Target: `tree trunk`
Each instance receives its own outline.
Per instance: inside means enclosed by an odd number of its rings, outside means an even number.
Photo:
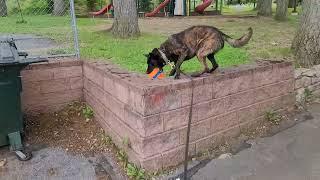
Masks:
[[[117,37],[123,38],[127,38],[137,36],[139,36],[140,32],[138,24],[138,18],[136,6],[136,0],[116,0],[113,2],[114,8],[114,19],[112,27],[112,34]]]
[[[255,5],[254,10],[259,10],[261,5],[261,4],[260,0],[256,0],[256,7]]]
[[[0,0],[0,16],[3,17],[7,16],[8,14],[7,13],[7,9],[6,0]]]
[[[293,41],[292,48],[297,59],[298,64],[304,67],[310,67],[317,64],[320,64],[320,30],[319,32],[320,26],[320,5],[319,0],[304,0],[302,3],[302,12],[299,27],[296,35]]]
[[[65,0],[54,0],[54,4],[53,15],[56,16],[61,16],[65,15],[66,9],[66,4]]]
[[[272,0],[259,0],[258,3],[260,4],[258,8],[258,15],[261,16],[272,16]]]
[[[289,8],[293,8],[294,6],[294,4],[295,0],[289,0],[288,7]]]
[[[276,11],[275,19],[281,21],[287,20],[288,4],[289,0],[277,0],[277,4]]]

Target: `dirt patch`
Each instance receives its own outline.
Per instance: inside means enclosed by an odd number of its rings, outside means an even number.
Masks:
[[[94,121],[93,118],[86,118],[83,111],[86,107],[85,103],[80,102],[76,102],[70,104],[61,111],[53,113],[45,113],[34,116],[30,116],[26,117],[26,143],[31,146],[44,146],[61,148],[73,155],[88,157],[110,156],[107,158],[112,161],[112,164],[117,165],[116,169],[120,170],[120,174],[124,174],[119,167],[115,155],[116,153],[113,146],[109,141],[111,141],[105,134],[103,129],[99,126],[98,122]],[[106,180],[113,178],[115,173],[113,167],[105,168],[105,162],[95,162],[94,164],[97,179]],[[47,173],[54,173],[54,170]]]
[[[60,111],[55,113],[41,114],[34,116],[28,116],[26,119],[26,142],[30,144],[43,144],[52,147],[60,147],[67,151],[71,153],[78,154],[86,156],[91,156],[95,154],[93,153],[98,153],[110,151],[110,148],[105,144],[104,137],[105,137],[103,129],[92,119],[86,119],[82,113],[82,111],[86,105],[83,103],[77,102],[71,104],[67,107]]]

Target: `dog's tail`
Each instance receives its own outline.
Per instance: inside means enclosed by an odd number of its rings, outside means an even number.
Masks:
[[[221,32],[224,40],[225,41],[233,47],[236,48],[241,47],[247,44],[251,38],[253,33],[253,31],[251,27],[249,29],[248,27],[248,32],[240,38],[238,39],[234,39],[227,35]]]

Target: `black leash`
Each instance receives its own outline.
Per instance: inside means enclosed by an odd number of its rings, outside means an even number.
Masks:
[[[188,162],[189,146],[190,137],[191,123],[192,119],[193,103],[194,86],[194,85],[192,77],[188,75],[183,73],[185,75],[191,80],[191,103],[190,107],[188,123],[187,130],[186,144],[185,148],[185,152],[184,169],[184,174],[183,179],[185,180],[189,179],[187,178],[188,170]]]

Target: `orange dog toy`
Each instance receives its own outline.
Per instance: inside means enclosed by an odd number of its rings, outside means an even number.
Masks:
[[[151,79],[161,79],[165,78],[165,73],[164,75],[163,71],[158,68],[154,68],[154,70],[149,74],[148,74]]]

